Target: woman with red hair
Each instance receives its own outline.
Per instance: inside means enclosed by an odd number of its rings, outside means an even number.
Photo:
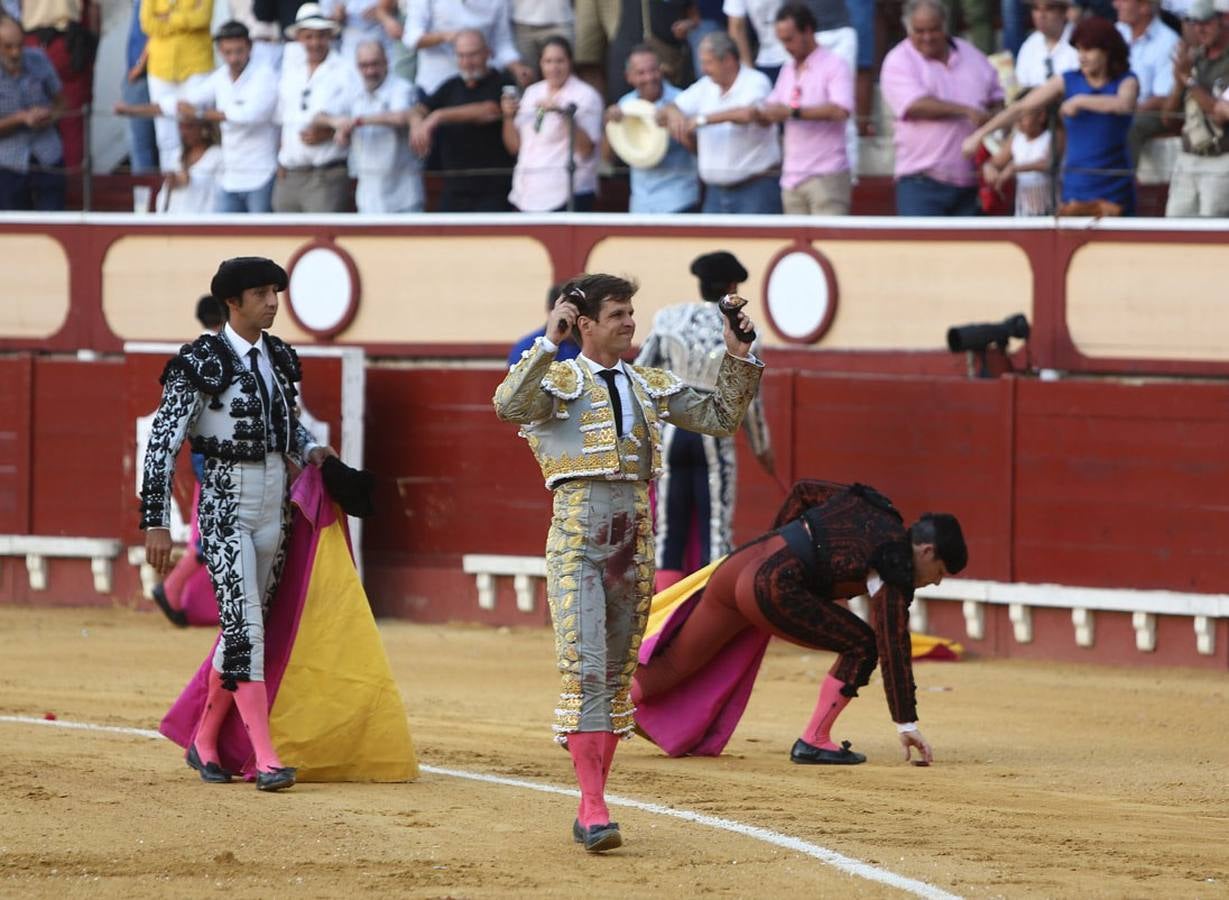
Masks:
[[[1030,92],[1024,99],[1000,112],[966,139],[962,149],[971,158],[987,135],[1011,125],[1030,110],[1043,109],[1057,102],[1067,135],[1062,175],[1061,215],[1133,215],[1135,205],[1133,173],[1126,140],[1139,92],[1138,78],[1129,70],[1129,49],[1110,21],[1090,16],[1077,25],[1069,41],[1078,51],[1079,70],[1057,74]]]

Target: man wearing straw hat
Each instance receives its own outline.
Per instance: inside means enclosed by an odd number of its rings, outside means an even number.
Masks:
[[[656,123],[657,111],[672,103],[681,91],[663,79],[660,60],[650,45],[642,44],[631,49],[626,62],[626,79],[633,89],[608,108],[605,114],[608,145],[630,168],[631,193],[629,211],[633,213],[672,213],[696,211],[699,203],[699,188],[694,157],[686,148],[670,137],[666,129]]]
[[[317,117],[340,117],[345,116],[357,84],[351,68],[339,54],[331,51],[331,43],[340,28],[335,21],[324,16],[318,3],[310,2],[299,8],[294,24],[285,33],[303,48],[303,58],[296,60],[288,53],[281,75],[277,117],[282,126],[277,176],[273,192],[273,207],[275,212],[342,212],[350,207],[350,185],[347,167],[347,149],[334,143],[332,130],[316,122]]]

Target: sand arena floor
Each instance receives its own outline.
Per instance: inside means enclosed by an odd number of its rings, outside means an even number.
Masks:
[[[211,786],[199,782],[170,743],[135,734],[67,729],[11,720],[54,712],[58,720],[151,730],[204,655],[214,636],[206,630],[174,631],[154,614],[117,610],[0,608],[0,777],[0,897],[339,897],[359,894],[420,897],[876,897],[961,895],[971,897],[1224,897],[1229,895],[1229,791],[1226,785],[1229,683],[1224,674],[985,661],[921,664],[917,669],[923,730],[935,747],[936,764],[927,770],[904,765],[877,681],[845,713],[840,734],[871,757],[866,766],[832,769],[791,766],[786,753],[809,714],[828,656],[773,645],[742,725],[723,758],[669,760],[640,738],[621,747],[609,785],[613,794],[758,826],[854,858],[867,870],[913,879],[910,891],[852,875],[807,854],[723,830],[631,808],[614,808],[626,846],[603,857],[588,857],[569,841],[574,799],[428,771],[413,785],[303,784],[282,795],[261,795],[251,785]],[[550,633],[383,623],[382,628],[422,764],[571,788],[569,757],[550,742],[548,730],[555,682]]]

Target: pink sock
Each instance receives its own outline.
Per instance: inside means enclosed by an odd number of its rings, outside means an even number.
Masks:
[[[220,764],[217,742],[219,733],[233,702],[233,694],[222,687],[221,674],[211,667],[208,680],[208,689],[205,707],[193,741],[199,757],[203,763],[215,762]]]
[[[605,786],[607,782],[612,763],[613,757],[620,742],[620,736],[613,732],[602,732],[605,738],[602,747],[602,772],[601,783],[604,795]]]
[[[264,682],[249,682],[239,682],[235,695],[235,701],[251,742],[256,758],[256,768],[261,771],[269,771],[276,768],[281,768],[282,764],[272,743],[269,728],[269,706],[266,686]]]
[[[654,587],[655,593],[660,593],[683,579],[685,573],[681,570],[663,570],[656,570]]]
[[[606,737],[611,732],[577,732],[568,735],[567,747],[572,758],[581,796],[578,817],[580,824],[586,828],[595,824],[605,824],[609,822],[609,813],[604,800],[603,772],[604,750]]]
[[[831,740],[830,733],[837,718],[853,698],[840,694],[844,683],[830,675],[826,675],[821,687],[819,698],[811,719],[802,735],[802,739],[813,746],[831,750],[839,750],[838,746]]]
[[[162,587],[169,605],[174,609],[182,609],[181,596],[184,586],[190,577],[204,565],[197,560],[193,547],[189,546],[184,555],[162,581]]]

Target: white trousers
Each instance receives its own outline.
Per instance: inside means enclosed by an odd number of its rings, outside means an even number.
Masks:
[[[160,168],[164,172],[178,172],[181,167],[182,149],[177,118],[172,115],[167,115],[168,105],[171,110],[187,89],[201,83],[209,77],[209,73],[202,73],[191,76],[182,82],[165,81],[150,75],[147,80],[151,103],[159,105],[163,108],[164,114],[154,120],[155,138],[158,147]]]

